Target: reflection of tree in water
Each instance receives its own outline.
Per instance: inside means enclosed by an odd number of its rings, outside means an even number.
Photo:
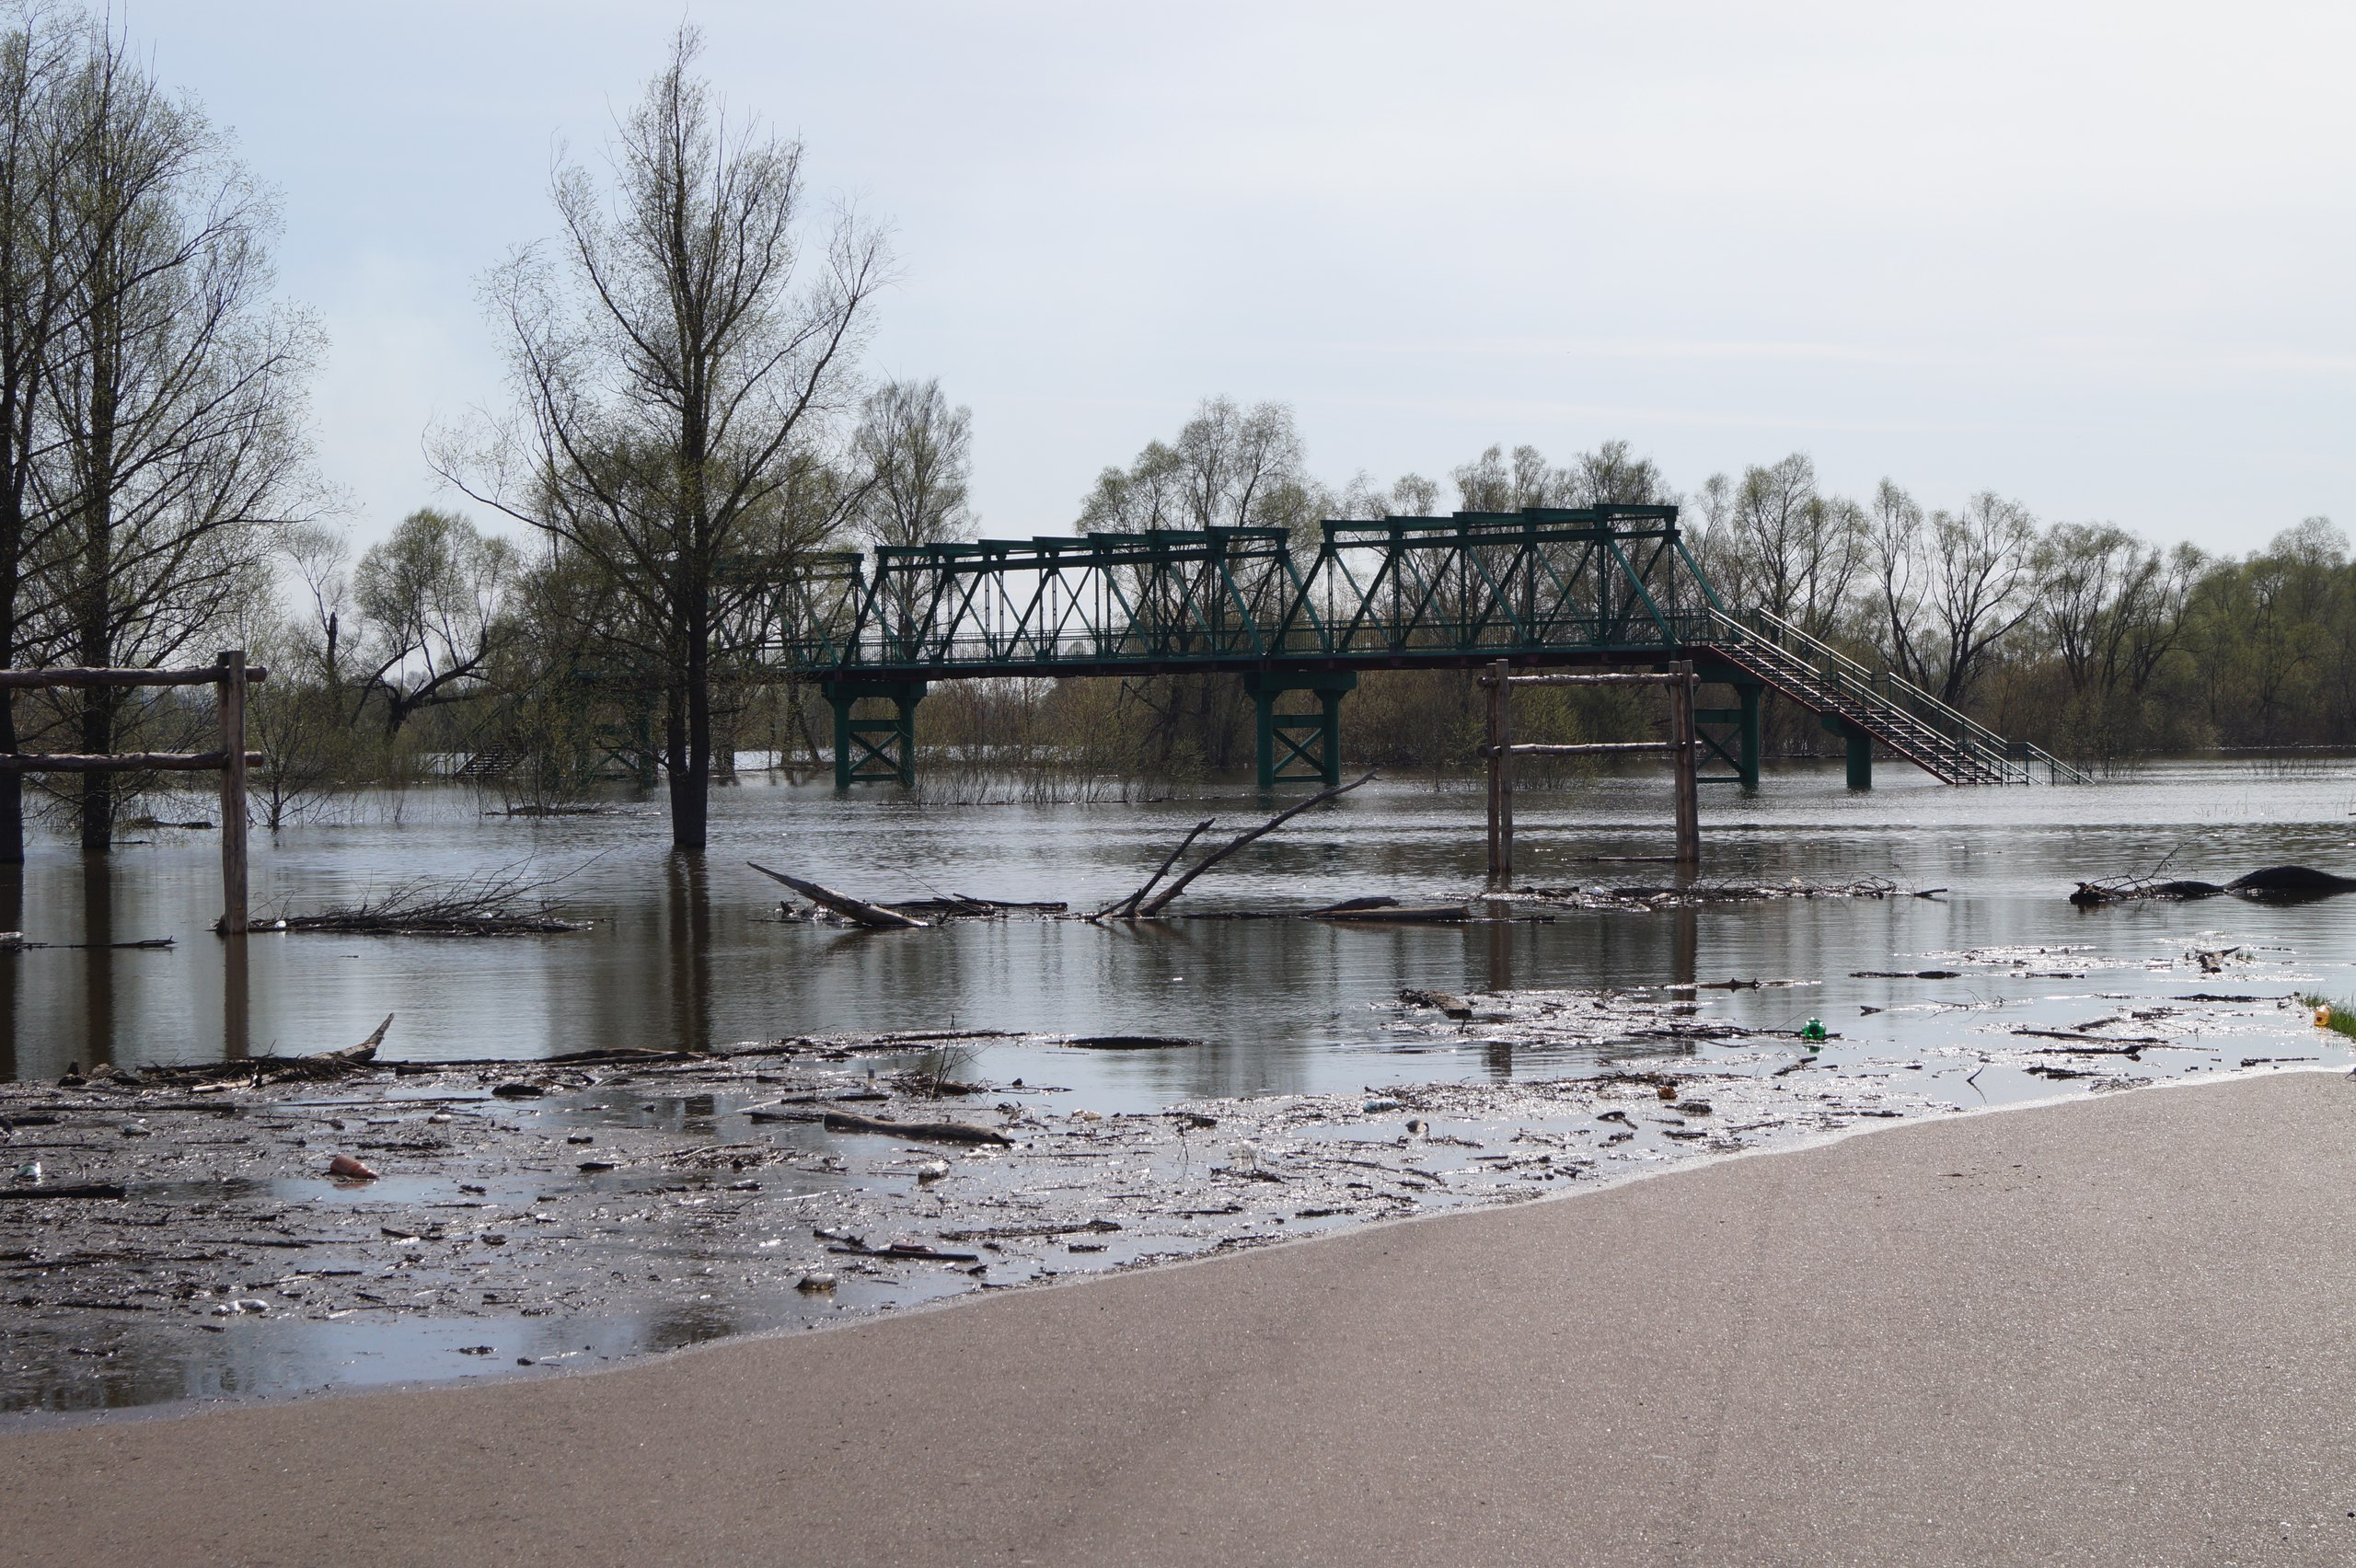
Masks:
[[[0,1079],[14,1079],[19,1075],[17,1046],[19,965],[10,963],[0,964]],[[0,930],[22,931],[25,869],[21,862],[0,862]]]
[[[82,964],[85,1006],[81,1064],[86,1068],[112,1060],[114,975],[117,957],[107,946],[115,940],[110,859],[102,855],[87,854],[81,860],[83,906],[82,940],[90,947]]]
[[[223,963],[223,1053],[225,1060],[242,1060],[249,1055],[250,1000],[248,937],[242,933],[223,936],[219,942]]]
[[[670,959],[673,1021],[678,1047],[688,1050],[708,1050],[710,1045],[710,921],[706,869],[701,857],[674,853],[666,859],[666,940]]]

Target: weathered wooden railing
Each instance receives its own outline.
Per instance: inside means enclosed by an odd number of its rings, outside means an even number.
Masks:
[[[1675,864],[1683,870],[1697,867],[1701,857],[1698,821],[1698,753],[1695,726],[1697,676],[1691,661],[1672,662],[1665,672],[1513,674],[1508,662],[1498,660],[1480,680],[1487,698],[1487,741],[1480,749],[1488,767],[1488,873],[1491,886],[1509,891],[1513,871],[1513,757],[1668,754],[1674,768]],[[1523,686],[1604,686],[1609,685],[1665,686],[1669,698],[1669,735],[1664,741],[1568,744],[1515,743],[1512,738],[1511,688]]]
[[[219,771],[221,778],[221,839],[224,908],[219,929],[225,935],[243,935],[248,929],[247,775],[248,767],[263,761],[262,754],[245,750],[246,687],[267,679],[266,667],[247,665],[243,650],[222,651],[213,665],[171,669],[61,667],[47,669],[0,671],[0,692],[31,689],[214,686],[221,741],[217,750],[201,753],[48,754],[0,753],[0,773],[109,773],[158,771]]]

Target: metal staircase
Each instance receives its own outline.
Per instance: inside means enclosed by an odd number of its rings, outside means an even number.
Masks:
[[[1745,670],[1790,699],[1830,718],[1862,730],[1904,759],[1949,784],[1981,784],[2089,782],[2088,776],[2030,743],[2009,741],[1890,672],[1873,672],[1782,618],[1763,611],[1738,613],[1713,609],[1714,651],[1727,663]]]

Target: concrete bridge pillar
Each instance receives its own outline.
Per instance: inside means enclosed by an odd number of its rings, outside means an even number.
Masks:
[[[915,713],[928,686],[920,681],[861,683],[829,681],[821,684],[821,691],[834,710],[834,778],[837,790],[866,781],[895,782],[904,789],[915,784]],[[853,709],[863,699],[883,699],[895,705],[889,718],[856,718]]]
[[[1245,688],[1254,700],[1257,778],[1260,789],[1272,789],[1280,782],[1316,780],[1329,788],[1341,783],[1338,716],[1342,697],[1357,686],[1358,676],[1353,670],[1272,673],[1248,672],[1242,676]],[[1309,692],[1317,698],[1320,709],[1314,713],[1279,714],[1276,704],[1288,692]]]

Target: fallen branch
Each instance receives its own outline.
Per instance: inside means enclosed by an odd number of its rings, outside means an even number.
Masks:
[[[489,936],[565,933],[589,929],[587,923],[558,917],[542,898],[535,908],[521,907],[521,900],[572,877],[580,868],[539,878],[529,875],[529,859],[446,884],[422,879],[396,884],[381,894],[370,894],[355,905],[308,914],[284,914],[255,922],[255,928],[360,934],[398,934],[441,936]]]
[[[1119,1222],[1102,1218],[1092,1218],[1084,1221],[1001,1226],[972,1229],[945,1230],[939,1233],[941,1239],[955,1243],[992,1240],[1044,1238],[1076,1233],[1108,1233],[1120,1231],[1123,1228]]]
[[[1461,905],[1394,905],[1313,911],[1306,917],[1337,923],[1380,923],[1410,924],[1460,923],[1469,918],[1468,909]]]
[[[173,1084],[249,1078],[254,1084],[283,1079],[333,1079],[372,1065],[396,1015],[388,1014],[370,1035],[354,1046],[296,1056],[262,1056],[217,1062],[144,1069],[141,1076],[146,1079]]]
[[[1172,882],[1169,888],[1138,908],[1140,915],[1149,917],[1161,914],[1193,882],[1228,856],[1278,827],[1300,813],[1349,792],[1376,778],[1378,770],[1370,770],[1353,782],[1326,789],[1274,815],[1265,823],[1243,833],[1195,865]]]
[[[970,1264],[980,1262],[979,1254],[941,1251],[919,1244],[893,1243],[880,1248],[860,1244],[839,1243],[828,1246],[828,1252],[869,1258],[937,1262]]]
[[[889,908],[860,900],[747,860],[749,867],[785,885],[797,894],[858,925],[871,928],[926,928],[929,923]]]
[[[1092,918],[1134,917],[1140,901],[1152,892],[1172,867],[1201,834],[1212,826],[1215,819],[1204,819],[1194,826],[1181,842],[1160,865],[1146,882],[1126,899],[1099,911]]]

